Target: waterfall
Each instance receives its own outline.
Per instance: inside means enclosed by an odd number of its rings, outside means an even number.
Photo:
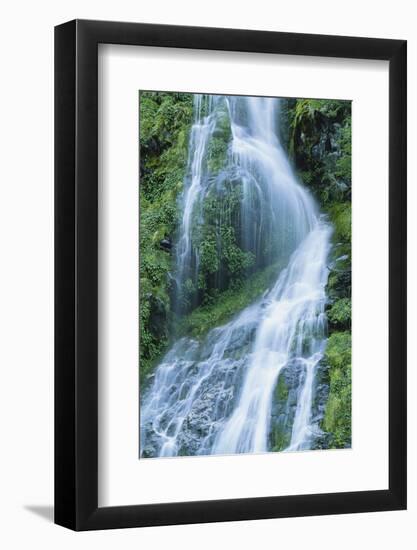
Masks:
[[[299,395],[289,450],[296,450],[307,448],[311,438],[310,416],[313,386],[314,370],[323,355],[325,340],[325,322],[324,307],[326,299],[325,286],[327,279],[326,259],[328,254],[329,230],[328,226],[318,223],[316,227],[310,232],[294,253],[287,268],[282,272],[275,286],[258,306],[256,311],[257,327],[255,339],[241,395],[231,416],[219,432],[214,443],[214,452],[223,454],[247,452],[264,452],[268,450],[269,421],[271,410],[272,393],[281,370],[291,362],[295,365],[302,365],[304,380],[299,389]]]
[[[204,162],[206,156],[208,144],[215,128],[215,113],[213,113],[213,95],[206,98],[196,93],[194,101],[195,120],[191,130],[188,164],[188,169],[191,173],[190,182],[185,192],[182,208],[182,222],[178,244],[177,261],[177,279],[178,293],[181,294],[181,287],[193,268],[193,259],[197,265],[198,261],[195,256],[195,250],[192,249],[191,240],[192,217],[197,203],[201,200],[201,194],[203,190]],[[194,274],[197,275],[197,267]]]
[[[197,281],[199,273],[199,254],[193,243],[193,227],[204,224],[204,204],[214,189],[229,189],[230,182],[238,182],[241,191],[238,231],[242,247],[256,259],[254,269],[273,264],[278,260],[286,266],[277,269],[275,281],[267,291],[225,325],[212,329],[201,342],[185,337],[177,340],[157,367],[141,400],[140,423],[141,457],[246,453],[280,450],[294,451],[312,448],[319,429],[313,410],[316,373],[324,353],[326,341],[325,290],[328,275],[327,260],[330,248],[331,227],[320,214],[310,194],[297,182],[279,138],[279,99],[197,95],[194,104],[195,118],[190,135],[188,169],[181,205],[182,217],[176,248],[176,272],[177,296],[181,294],[188,280]],[[230,137],[223,168],[214,175],[210,169],[210,144],[226,119],[230,129]],[[275,396],[282,380],[288,393],[279,400]]]

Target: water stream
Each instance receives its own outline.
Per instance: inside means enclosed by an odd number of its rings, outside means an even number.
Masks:
[[[246,453],[280,450],[295,451],[313,448],[320,430],[313,410],[316,390],[316,375],[326,344],[325,290],[328,274],[327,261],[330,249],[331,226],[321,216],[311,195],[297,182],[279,138],[280,101],[270,98],[195,96],[195,117],[190,136],[188,170],[181,206],[183,217],[176,245],[176,281],[179,295],[187,279],[197,280],[199,270],[198,252],[193,245],[192,223],[203,222],[203,204],[211,189],[225,181],[238,181],[242,189],[239,224],[240,241],[245,249],[252,252],[260,266],[278,265],[275,280],[259,299],[244,309],[225,325],[212,329],[202,341],[184,337],[176,341],[156,369],[142,397],[140,416],[142,457]],[[224,168],[213,181],[209,167],[209,144],[225,121],[230,125],[230,139]],[[281,396],[278,392],[281,376],[287,390]]]

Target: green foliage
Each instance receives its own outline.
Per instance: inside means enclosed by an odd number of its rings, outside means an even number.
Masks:
[[[335,230],[335,240],[350,244],[351,240],[351,202],[347,202],[345,203],[340,203],[332,204],[329,209],[330,218],[333,223]]]
[[[140,112],[140,145],[146,147],[155,134],[154,124],[157,114],[158,114],[159,104],[154,93],[145,92],[140,94],[140,106],[139,104]]]
[[[185,93],[153,92],[144,91],[140,93],[140,139],[141,145],[147,146],[150,139],[156,139],[161,142],[172,145],[179,131],[183,129],[184,125],[188,125],[192,117],[193,103],[192,94]]]
[[[255,261],[254,255],[248,251],[244,251],[239,245],[236,230],[240,214],[242,194],[242,188],[240,184],[233,182],[225,181],[217,184],[215,180],[202,200],[200,210],[196,209],[193,217],[192,234],[193,244],[198,254],[199,260],[199,278],[196,285],[196,290],[205,291],[200,294],[199,303],[206,303],[213,298],[213,293],[217,290],[221,291],[239,284],[253,266]]]
[[[163,192],[182,185],[187,158],[187,152],[189,129],[191,124],[193,111],[192,94],[177,94],[161,92],[140,92],[140,160],[141,178],[140,183],[142,192],[147,199],[154,200]]]
[[[324,207],[332,202],[350,200],[351,172],[351,109],[349,101],[335,100],[298,99],[291,109],[286,108],[291,129],[288,147],[290,154],[293,158],[301,179],[305,185],[309,187]]]
[[[169,273],[173,268],[173,255],[161,247],[161,240],[166,239],[173,241],[179,222],[178,196],[182,192],[187,160],[189,135],[193,117],[193,99],[192,94],[156,92],[141,92],[140,97],[140,314],[140,333],[141,375],[148,373],[166,348],[173,330],[173,316]],[[197,280],[187,279],[183,285],[180,302],[186,309],[202,303],[208,305],[214,302],[219,291],[227,288],[236,289],[240,285],[245,273],[254,263],[253,255],[241,249],[236,237],[235,224],[240,210],[241,186],[226,182],[211,186],[208,196],[202,198],[200,212],[197,207],[193,215],[192,239],[199,258],[199,275]],[[231,136],[230,123],[225,103],[220,103],[216,112],[215,129],[208,145],[207,166],[213,180],[225,164]],[[225,308],[222,316],[227,317]],[[202,105],[203,111],[208,105]],[[229,311],[233,308],[229,302]]]
[[[351,358],[351,334],[348,332],[334,332],[328,339],[326,350],[325,357],[331,367],[334,368],[343,369],[348,364],[350,364]]]
[[[216,126],[214,130],[214,137],[221,137],[224,142],[227,143],[231,140],[231,129],[227,106],[224,100],[221,108],[218,110],[216,120]]]
[[[208,144],[207,154],[208,158],[207,165],[210,172],[215,173],[219,172],[224,166],[226,161],[231,135],[230,121],[224,104],[222,108],[220,107],[216,114],[215,128],[211,139]]]
[[[200,267],[202,271],[202,281],[204,277],[203,273],[210,274],[216,273],[220,267],[220,259],[217,248],[216,232],[211,228],[205,230],[205,238],[201,241],[199,246],[200,262]]]
[[[292,125],[294,128],[301,124],[308,124],[308,121],[314,121],[319,117],[325,116],[332,119],[337,119],[339,114],[343,111],[342,115],[343,117],[346,106],[349,102],[342,100],[314,99],[297,99],[295,107],[294,121]]]
[[[339,116],[344,116],[344,113],[346,106],[349,102],[338,100],[312,99],[297,99],[294,110],[292,120],[290,121],[290,125],[293,131],[293,139],[292,146],[294,146],[294,141],[297,132],[302,132],[315,133],[316,126],[320,124],[324,118],[333,119],[339,119]]]
[[[246,270],[254,264],[254,255],[250,252],[245,252],[240,249],[236,241],[235,229],[231,226],[227,226],[225,227],[221,227],[220,231],[221,239],[221,258],[227,267],[230,274],[239,274]]]
[[[324,360],[329,368],[329,379],[330,389],[323,422],[323,429],[330,434],[331,439],[330,443],[330,447],[340,448],[349,447],[351,443],[351,333],[347,332],[335,332],[329,337]]]
[[[187,159],[188,137],[192,119],[192,95],[157,92],[140,92],[140,113],[140,278],[140,367],[142,383],[156,361],[165,350],[169,340],[169,325],[171,316],[169,272],[172,268],[172,256],[165,250],[161,249],[161,239],[172,238],[178,223],[178,213],[177,198],[182,189]]]
[[[341,154],[336,162],[335,173],[336,178],[340,178],[346,181],[350,181],[351,177],[351,139],[352,141],[351,132],[351,117],[348,117],[344,125],[340,131],[340,148]]]
[[[351,298],[342,298],[335,301],[331,308],[327,313],[327,316],[330,323],[336,327],[348,329],[351,325]]]
[[[208,169],[212,172],[217,172],[224,166],[227,156],[228,146],[228,142],[224,140],[223,136],[221,137],[213,137],[210,141],[208,147]]]
[[[277,424],[273,426],[272,432],[270,436],[271,440],[272,448],[271,450],[274,452],[279,452],[287,448],[290,443],[291,439],[291,431],[285,426]]]
[[[244,282],[240,283],[237,288],[219,292],[213,296],[212,302],[197,308],[179,322],[179,335],[188,335],[197,338],[202,338],[213,328],[224,324],[229,321],[232,317],[251,303],[263,293],[272,283],[276,278],[282,266],[278,264],[274,264],[263,270],[255,273]]]

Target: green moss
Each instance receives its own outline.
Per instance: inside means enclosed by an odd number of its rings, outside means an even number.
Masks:
[[[289,389],[284,372],[281,373],[278,378],[273,395],[273,408],[274,408],[284,414],[279,415],[273,419],[271,424],[270,441],[272,451],[277,452],[281,451],[286,448],[290,444],[292,429],[287,414],[287,403],[289,395]]]
[[[330,367],[339,368],[343,369],[348,364],[350,364],[351,358],[351,336],[350,332],[334,332],[328,339],[325,355],[325,357]]]
[[[271,434],[271,446],[273,452],[279,452],[287,448],[290,443],[291,439],[291,430],[289,430],[283,425],[278,424],[273,427]]]
[[[351,443],[351,336],[350,332],[335,332],[329,337],[324,360],[329,368],[329,394],[322,426],[325,431],[329,433],[330,437],[330,447],[339,448],[349,447]]]
[[[328,210],[330,215],[330,217],[335,229],[335,240],[340,241],[347,243],[351,243],[351,202],[347,202],[345,203],[340,203],[332,204]]]
[[[328,280],[327,291],[329,298],[334,302],[328,313],[328,317],[331,329],[350,329],[351,325],[351,202],[332,204],[328,210],[330,219],[334,228],[333,241],[334,245],[332,253],[332,258],[330,263],[331,269]]]
[[[275,401],[282,402],[286,402],[288,398],[289,393],[289,389],[287,385],[285,380],[285,376],[281,373],[278,379],[277,385],[276,385],[274,394],[275,400]]]
[[[281,268],[277,263],[247,278],[246,282],[242,283],[235,289],[229,289],[223,292],[215,294],[212,299],[212,303],[198,307],[185,317],[179,323],[179,335],[189,335],[196,338],[201,338],[205,336],[209,330],[215,327],[226,323],[235,315],[251,303],[263,293],[276,278]]]

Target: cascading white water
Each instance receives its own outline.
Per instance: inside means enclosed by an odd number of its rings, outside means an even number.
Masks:
[[[311,197],[296,181],[285,153],[279,141],[277,128],[279,103],[277,99],[233,97],[204,99],[198,96],[195,103],[196,118],[191,131],[189,154],[190,175],[183,199],[183,219],[177,246],[177,285],[181,286],[192,270],[198,277],[198,253],[192,248],[192,216],[201,216],[201,207],[211,182],[206,166],[208,145],[216,129],[219,108],[225,104],[230,122],[231,136],[224,177],[237,177],[242,186],[241,217],[241,235],[243,244],[257,256],[269,245],[269,256],[262,259],[263,264],[272,264],[279,258],[287,261],[287,266],[278,272],[276,281],[270,290],[226,325],[212,329],[201,343],[185,337],[176,342],[157,368],[141,405],[141,457],[262,452],[271,450],[271,421],[273,414],[273,396],[280,376],[286,375],[291,381],[292,389],[279,418],[290,424],[290,437],[284,450],[311,449],[318,427],[312,418],[315,372],[324,352],[326,340],[325,295],[328,272],[326,264],[330,246],[331,227],[321,218]],[[207,103],[203,113],[203,100]]]
[[[240,398],[233,413],[219,432],[214,445],[214,452],[224,454],[250,452],[264,452],[268,450],[269,421],[271,409],[272,394],[281,370],[291,362],[302,364],[304,381],[300,388],[289,450],[299,450],[307,447],[311,437],[310,417],[314,371],[323,354],[325,342],[325,321],[324,308],[326,299],[325,288],[327,277],[326,259],[329,251],[329,226],[318,223],[311,231],[292,256],[288,266],[281,274],[275,286],[259,305],[258,317],[259,322],[247,372]]]
[[[204,170],[203,162],[207,151],[207,146],[214,130],[216,121],[212,111],[214,101],[212,96],[208,96],[205,102],[200,94],[196,94],[194,101],[195,120],[191,130],[190,143],[189,165],[188,169],[191,173],[191,180],[185,193],[182,209],[183,214],[177,256],[177,272],[179,284],[183,282],[184,276],[191,269],[192,253],[191,232],[192,220],[195,204],[200,200],[202,191],[202,182]],[[208,113],[203,113],[205,109]]]

